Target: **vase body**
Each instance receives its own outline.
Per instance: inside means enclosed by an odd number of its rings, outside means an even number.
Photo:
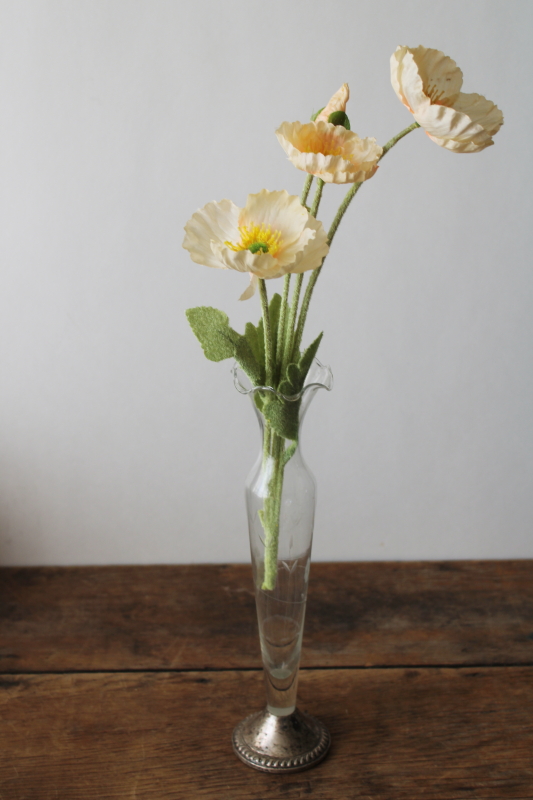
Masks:
[[[245,720],[234,732],[234,747],[240,758],[256,768],[268,771],[294,771],[311,766],[323,758],[329,746],[329,734],[318,721],[296,710],[298,676],[310,567],[316,499],[316,482],[303,457],[300,444],[302,424],[312,399],[320,388],[332,389],[331,371],[315,360],[309,371],[304,388],[299,395],[288,398],[269,390],[250,388],[240,374],[236,379],[237,388],[251,397],[261,431],[261,446],[258,458],[247,479],[245,491],[258,624],[266,692],[266,710]],[[276,419],[265,407],[270,402],[280,403],[294,419],[297,436],[290,441],[277,433],[265,413]],[[240,737],[235,738],[240,727]]]

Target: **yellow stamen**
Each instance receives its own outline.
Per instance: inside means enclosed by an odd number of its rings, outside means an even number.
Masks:
[[[251,224],[247,226],[239,226],[239,232],[241,236],[241,241],[237,244],[227,241],[223,243],[234,251],[250,250],[254,253],[259,252],[265,252],[275,257],[282,245],[281,231],[272,231],[271,226]]]

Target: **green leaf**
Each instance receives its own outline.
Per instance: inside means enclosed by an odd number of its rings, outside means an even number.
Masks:
[[[235,344],[235,336],[240,336],[229,327],[229,318],[223,311],[210,307],[197,307],[186,310],[186,315],[193,332],[199,341],[205,354],[208,359],[217,362],[234,356]]]
[[[283,452],[282,459],[283,466],[285,466],[294,454],[298,445],[298,441],[294,440],[288,448]]]
[[[245,326],[245,331],[244,336],[250,346],[255,357],[258,363],[264,367],[264,341],[259,339],[258,329],[252,323],[248,322]]]
[[[301,390],[302,386],[301,387],[300,373],[298,365],[292,363],[287,366],[285,376],[279,385],[279,392],[284,395],[289,396],[298,394]]]
[[[291,402],[283,400],[282,398],[277,397],[264,404],[263,409],[264,416],[275,432],[286,439],[297,440],[298,436],[298,426],[300,401]]]
[[[187,317],[194,333],[200,342],[205,354],[208,359],[216,362],[233,357],[248,376],[254,385],[261,385],[264,381],[264,367],[257,359],[247,338],[234,331],[229,325],[229,319],[225,313],[212,307],[197,307],[186,311]]]
[[[260,356],[261,357],[257,360],[266,368],[265,343],[264,338],[264,328],[263,319],[261,318],[258,323],[256,330],[257,330],[257,346]]]
[[[300,374],[301,384],[302,388],[308,372],[315,357],[322,339],[324,333],[320,333],[318,337],[314,341],[304,352],[300,358],[298,363]]]
[[[235,344],[233,354],[237,362],[248,376],[255,386],[259,386],[264,385],[264,368],[258,362],[255,357],[251,347],[246,338],[237,334],[238,338]]]

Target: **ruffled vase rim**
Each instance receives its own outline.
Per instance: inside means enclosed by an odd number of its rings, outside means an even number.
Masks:
[[[240,376],[244,376],[245,380],[250,383],[248,378],[242,369],[235,363],[231,371],[232,371],[235,387],[240,394],[251,396],[258,392],[263,392],[267,391],[279,398],[289,402],[296,402],[302,399],[309,390],[322,388],[331,391],[333,387],[333,374],[331,368],[327,365],[323,365],[316,357],[313,361],[306,378],[306,383],[299,393],[292,395],[286,395],[279,392],[271,386],[256,386],[250,385],[248,388],[242,381]]]

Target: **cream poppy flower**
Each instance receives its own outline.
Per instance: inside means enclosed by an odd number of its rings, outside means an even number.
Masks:
[[[353,131],[346,130],[342,125],[336,125],[321,120],[304,124],[297,122],[290,123],[284,122],[276,132],[276,136],[294,166],[320,178],[327,183],[335,183],[339,184],[361,182],[370,178],[375,174],[382,149],[373,138],[360,139]]]
[[[478,152],[493,144],[492,138],[503,124],[503,115],[496,105],[479,94],[466,94],[461,92],[463,75],[455,62],[440,51],[420,46],[412,49],[400,45],[391,58],[391,83],[398,97],[411,112],[415,119],[433,141],[446,149],[460,153]]]
[[[277,278],[289,273],[299,273],[318,268],[329,251],[326,233],[321,222],[312,217],[301,204],[298,197],[289,195],[285,190],[271,192],[264,190],[258,193],[249,195],[245,207],[241,209],[229,200],[208,203],[205,207],[195,213],[185,226],[186,234],[182,246],[188,250],[193,261],[213,268],[230,269],[250,273],[250,285],[239,299],[244,300],[252,296],[256,290],[259,279]]]

